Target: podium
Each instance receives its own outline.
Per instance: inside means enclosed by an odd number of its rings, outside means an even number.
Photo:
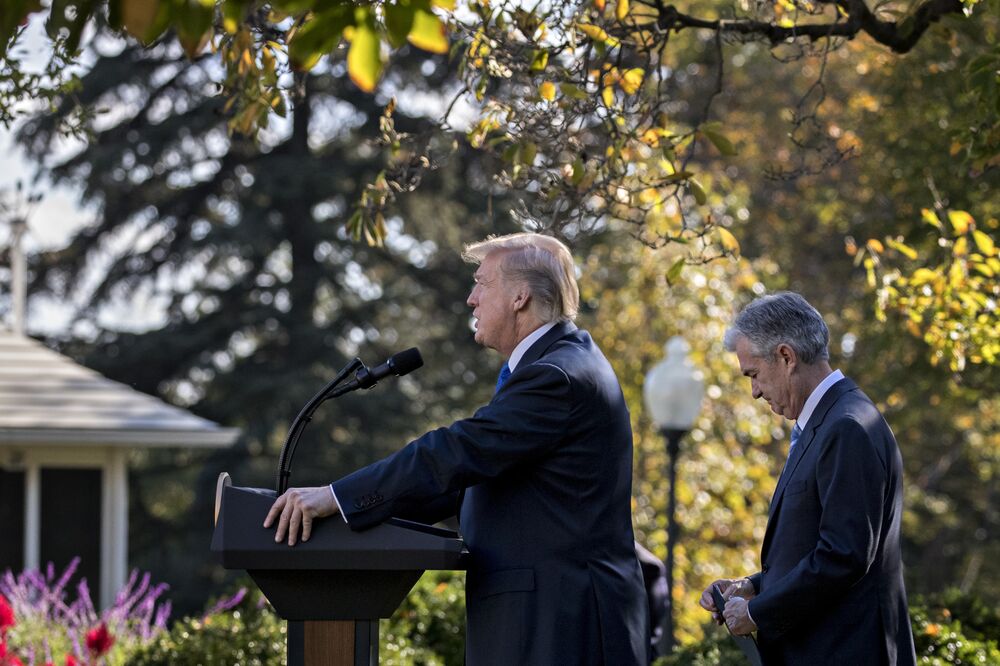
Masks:
[[[340,516],[314,521],[310,540],[292,546],[274,541],[274,529],[263,529],[264,520],[277,495],[274,490],[236,487],[229,483],[227,473],[220,476],[216,499],[216,522],[211,548],[226,569],[245,569],[283,619],[288,621],[288,666],[375,666],[378,662],[378,619],[390,617],[426,569],[462,569],[468,552],[457,533],[395,518],[363,532],[353,532]]]

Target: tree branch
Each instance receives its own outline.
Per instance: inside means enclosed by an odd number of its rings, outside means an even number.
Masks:
[[[963,12],[963,3],[959,0],[927,0],[910,15],[897,22],[879,20],[862,0],[839,0],[837,4],[849,16],[846,21],[805,24],[783,27],[773,23],[751,19],[708,20],[682,13],[673,5],[663,6],[660,2],[657,24],[661,30],[678,32],[687,28],[699,28],[715,30],[721,33],[751,37],[762,37],[774,44],[806,38],[812,41],[837,37],[852,39],[860,32],[866,33],[876,42],[886,46],[898,53],[906,53],[914,47],[932,23],[949,14],[957,14]]]

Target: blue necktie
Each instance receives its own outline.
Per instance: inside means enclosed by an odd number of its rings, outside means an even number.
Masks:
[[[496,382],[496,392],[498,392],[506,382],[511,374],[511,370],[506,362],[502,367]]]
[[[793,450],[797,443],[802,433],[802,430],[796,422],[791,432],[791,442],[790,446],[789,453]]]

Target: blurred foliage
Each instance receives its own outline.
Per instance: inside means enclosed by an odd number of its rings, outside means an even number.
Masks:
[[[380,664],[387,666],[460,666],[465,663],[465,615],[464,572],[436,571],[426,571],[390,620],[380,622]]]
[[[964,594],[953,588],[928,599],[917,598],[910,602],[911,619],[915,640],[918,663],[933,666],[948,664],[1000,664],[1000,617],[996,609],[975,595]],[[723,629],[709,624],[704,640],[683,646],[670,655],[656,661],[655,666],[735,666],[749,663]]]
[[[449,99],[433,133],[417,135],[395,131],[389,110],[382,142],[406,164],[369,178],[350,221],[356,233],[375,245],[385,240],[385,215],[399,193],[413,191],[412,172],[438,168],[447,160],[439,145],[461,140],[490,154],[497,186],[519,194],[519,214],[552,229],[584,228],[613,219],[628,221],[646,243],[712,241],[703,259],[736,251],[735,238],[705,213],[708,195],[720,172],[705,170],[704,154],[737,155],[738,149],[727,114],[713,119],[719,96],[732,89],[725,60],[750,44],[768,49],[784,63],[849,51],[855,36],[899,54],[911,52],[943,17],[975,23],[991,9],[974,0],[891,0],[870,8],[865,3],[829,4],[798,0],[752,3],[741,0],[722,6],[695,0],[673,5],[638,0],[560,0],[532,5],[484,0],[396,0],[384,2],[289,0],[60,0],[44,10],[39,0],[11,0],[0,15],[0,54],[16,51],[23,21],[41,10],[54,51],[52,74],[57,81],[83,42],[91,21],[153,48],[175,40],[189,59],[218,58],[210,79],[227,95],[221,106],[231,131],[255,136],[302,101],[298,74],[342,62],[355,86],[371,93],[387,71],[381,90],[393,95],[392,69],[384,66],[387,52],[399,63],[409,54],[404,45],[449,57],[459,73],[459,84],[443,90]],[[962,71],[977,121],[965,127],[955,143],[984,169],[998,160],[996,48],[984,51]],[[11,109],[21,100],[59,97],[43,79],[17,82],[16,76],[0,87],[0,107]],[[711,61],[697,77],[676,66],[676,61],[703,54]]]

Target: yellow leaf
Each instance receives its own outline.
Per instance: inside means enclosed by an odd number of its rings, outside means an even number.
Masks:
[[[418,6],[414,10],[413,22],[411,30],[407,37],[408,41],[415,46],[431,53],[444,54],[448,52],[449,46],[445,25],[438,17],[431,12]]]
[[[538,87],[539,94],[543,100],[550,102],[555,99],[556,89],[555,84],[547,80]]]
[[[923,208],[921,211],[922,220],[926,223],[931,225],[939,229],[943,229],[943,226],[936,213],[932,209]]]
[[[602,12],[605,10],[606,4],[606,0],[594,0],[594,4],[598,11]]]
[[[938,273],[930,269],[924,268],[918,268],[913,274],[911,278],[911,283],[916,286],[936,281],[939,277]]]
[[[968,252],[968,246],[967,237],[963,236],[956,240],[953,249],[953,254],[957,256],[965,256]]]
[[[973,238],[981,253],[986,256],[992,256],[996,251],[995,243],[991,237],[982,231],[974,230],[973,233]]]
[[[875,239],[869,239],[866,244],[867,248],[873,253],[880,254],[884,252],[884,246],[879,240]]]
[[[917,259],[918,255],[914,249],[904,243],[903,242],[891,239],[887,239],[887,244],[891,247],[910,259]]]
[[[622,76],[619,83],[624,92],[631,95],[636,93],[641,86],[644,78],[645,72],[642,68],[634,68],[626,71]]]
[[[444,9],[448,11],[454,11],[456,8],[456,0],[430,0],[432,5],[439,8]]]
[[[719,226],[717,229],[723,248],[728,252],[738,257],[740,252],[740,245],[737,239],[729,230]]]
[[[948,211],[948,217],[956,235],[961,235],[966,233],[974,222],[973,218],[968,212],[962,211]]]
[[[356,26],[351,38],[351,43],[347,58],[348,70],[351,80],[362,90],[366,92],[373,91],[380,75],[382,68],[379,37],[374,28],[368,21]]]
[[[618,0],[616,8],[616,17],[618,21],[623,21],[627,16],[629,12],[629,0]]]
[[[603,29],[597,25],[589,24],[579,24],[579,29],[594,41],[601,42],[610,47],[615,47],[619,44],[619,40],[611,36]]]
[[[609,86],[602,88],[602,99],[606,107],[611,108],[614,104],[614,93],[613,89]]]

